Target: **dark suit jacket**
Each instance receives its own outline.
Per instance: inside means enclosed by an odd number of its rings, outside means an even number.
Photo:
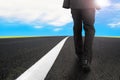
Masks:
[[[95,8],[94,0],[64,0],[63,7],[64,8],[78,9],[92,8]]]

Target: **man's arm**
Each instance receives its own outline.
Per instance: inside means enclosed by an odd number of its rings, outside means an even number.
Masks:
[[[70,7],[70,0],[64,0],[63,4],[63,8],[69,9]]]

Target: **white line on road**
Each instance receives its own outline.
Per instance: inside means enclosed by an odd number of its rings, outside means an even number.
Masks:
[[[27,70],[20,76],[15,80],[44,80],[49,71],[54,63],[57,57],[65,42],[68,38],[67,36],[66,38],[65,38],[60,42],[52,49],[43,57],[38,61],[31,67]]]

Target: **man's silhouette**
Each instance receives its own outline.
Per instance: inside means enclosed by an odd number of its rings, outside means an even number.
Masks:
[[[63,7],[63,8],[67,8],[67,9],[71,8],[71,12],[74,24],[73,29],[74,34],[74,38],[75,50],[77,55],[79,59],[79,64],[80,62],[81,66],[83,69],[88,71],[89,69],[90,71],[90,66],[92,59],[92,48],[93,40],[95,32],[94,24],[95,20],[95,8],[100,9],[100,8],[95,6],[94,1],[95,0],[64,0]],[[85,34],[85,38],[83,43],[82,34],[82,28],[84,28]]]

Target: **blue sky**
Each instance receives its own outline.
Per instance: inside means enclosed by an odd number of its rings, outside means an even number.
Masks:
[[[62,7],[63,0],[60,0],[58,3],[58,0],[0,0],[0,36],[72,36],[73,34],[73,22],[71,17],[70,10],[64,9]],[[98,0],[102,9],[98,11],[96,11],[96,23],[95,21],[96,36],[120,36],[120,0]]]

